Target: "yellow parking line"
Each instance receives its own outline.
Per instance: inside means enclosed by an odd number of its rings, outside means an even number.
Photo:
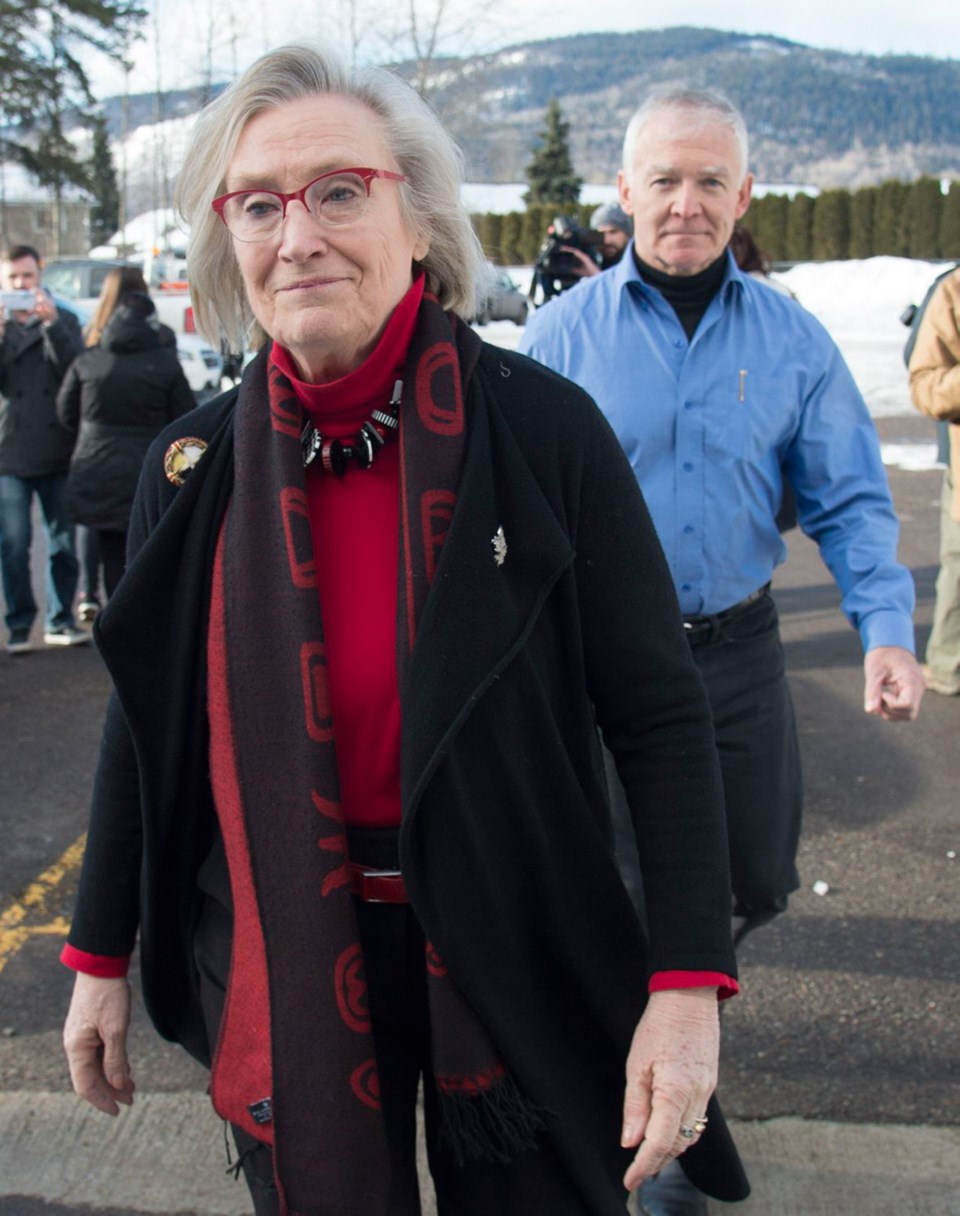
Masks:
[[[53,935],[65,936],[69,931],[69,922],[61,916],[50,917],[46,904],[49,897],[67,874],[78,868],[81,863],[86,839],[85,834],[68,847],[58,860],[29,885],[19,901],[12,904],[0,914],[0,972],[32,936]]]

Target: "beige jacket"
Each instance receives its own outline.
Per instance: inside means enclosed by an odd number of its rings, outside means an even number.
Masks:
[[[930,417],[955,424],[949,427],[950,447],[950,464],[953,474],[952,518],[960,522],[960,267],[940,283],[925,312],[909,364],[911,396],[916,408]]]

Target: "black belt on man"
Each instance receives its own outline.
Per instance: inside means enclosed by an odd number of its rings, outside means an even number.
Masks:
[[[682,618],[684,630],[689,640],[702,640],[706,638],[718,636],[721,626],[742,614],[747,609],[765,596],[770,590],[769,582],[730,607],[718,613],[699,615],[686,615]]]

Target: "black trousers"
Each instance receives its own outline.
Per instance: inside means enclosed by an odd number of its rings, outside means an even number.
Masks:
[[[103,576],[106,593],[108,599],[112,596],[125,569],[127,535],[125,531],[97,530],[98,543],[103,565]]]
[[[391,1184],[387,1216],[421,1216],[416,1160],[416,1108],[418,1088],[422,1076],[428,1161],[436,1192],[439,1216],[532,1216],[540,1212],[554,1216],[592,1216],[593,1209],[577,1192],[559,1157],[544,1141],[540,1152],[521,1153],[512,1163],[469,1162],[461,1166],[439,1141],[438,1113],[431,1065],[423,933],[410,906],[356,902],[380,1086],[380,1094],[391,1159]],[[233,919],[223,903],[208,893],[194,949],[201,975],[204,1010],[211,1042],[215,1043],[222,1015]],[[257,1216],[279,1216],[271,1150],[238,1127],[232,1129]],[[396,833],[350,833],[350,856],[373,868],[396,868]],[[222,889],[222,864],[218,857],[203,878],[208,890]],[[210,869],[221,872],[211,879]]]
[[[703,639],[691,635],[691,652],[703,678],[712,710],[723,781],[734,898],[734,914],[758,919],[785,910],[788,895],[799,886],[796,858],[802,819],[802,774],[795,716],[786,676],[784,652],[779,635],[777,610],[768,592]]]
[[[802,775],[794,711],[787,681],[775,605],[769,592],[724,621],[687,632],[692,655],[701,674],[711,706],[723,783],[731,866],[734,915],[747,917],[755,926],[785,910],[788,895],[799,886],[796,859],[802,816]],[[635,904],[642,899],[629,811],[612,763],[607,762],[619,862]]]

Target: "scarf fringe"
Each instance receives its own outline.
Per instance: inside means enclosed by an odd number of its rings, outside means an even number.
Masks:
[[[542,1114],[521,1091],[510,1076],[506,1075],[499,1083],[469,1095],[438,1092],[440,1121],[440,1142],[453,1153],[460,1168],[468,1161],[483,1160],[507,1164],[521,1152],[538,1150],[537,1136],[546,1129]]]

